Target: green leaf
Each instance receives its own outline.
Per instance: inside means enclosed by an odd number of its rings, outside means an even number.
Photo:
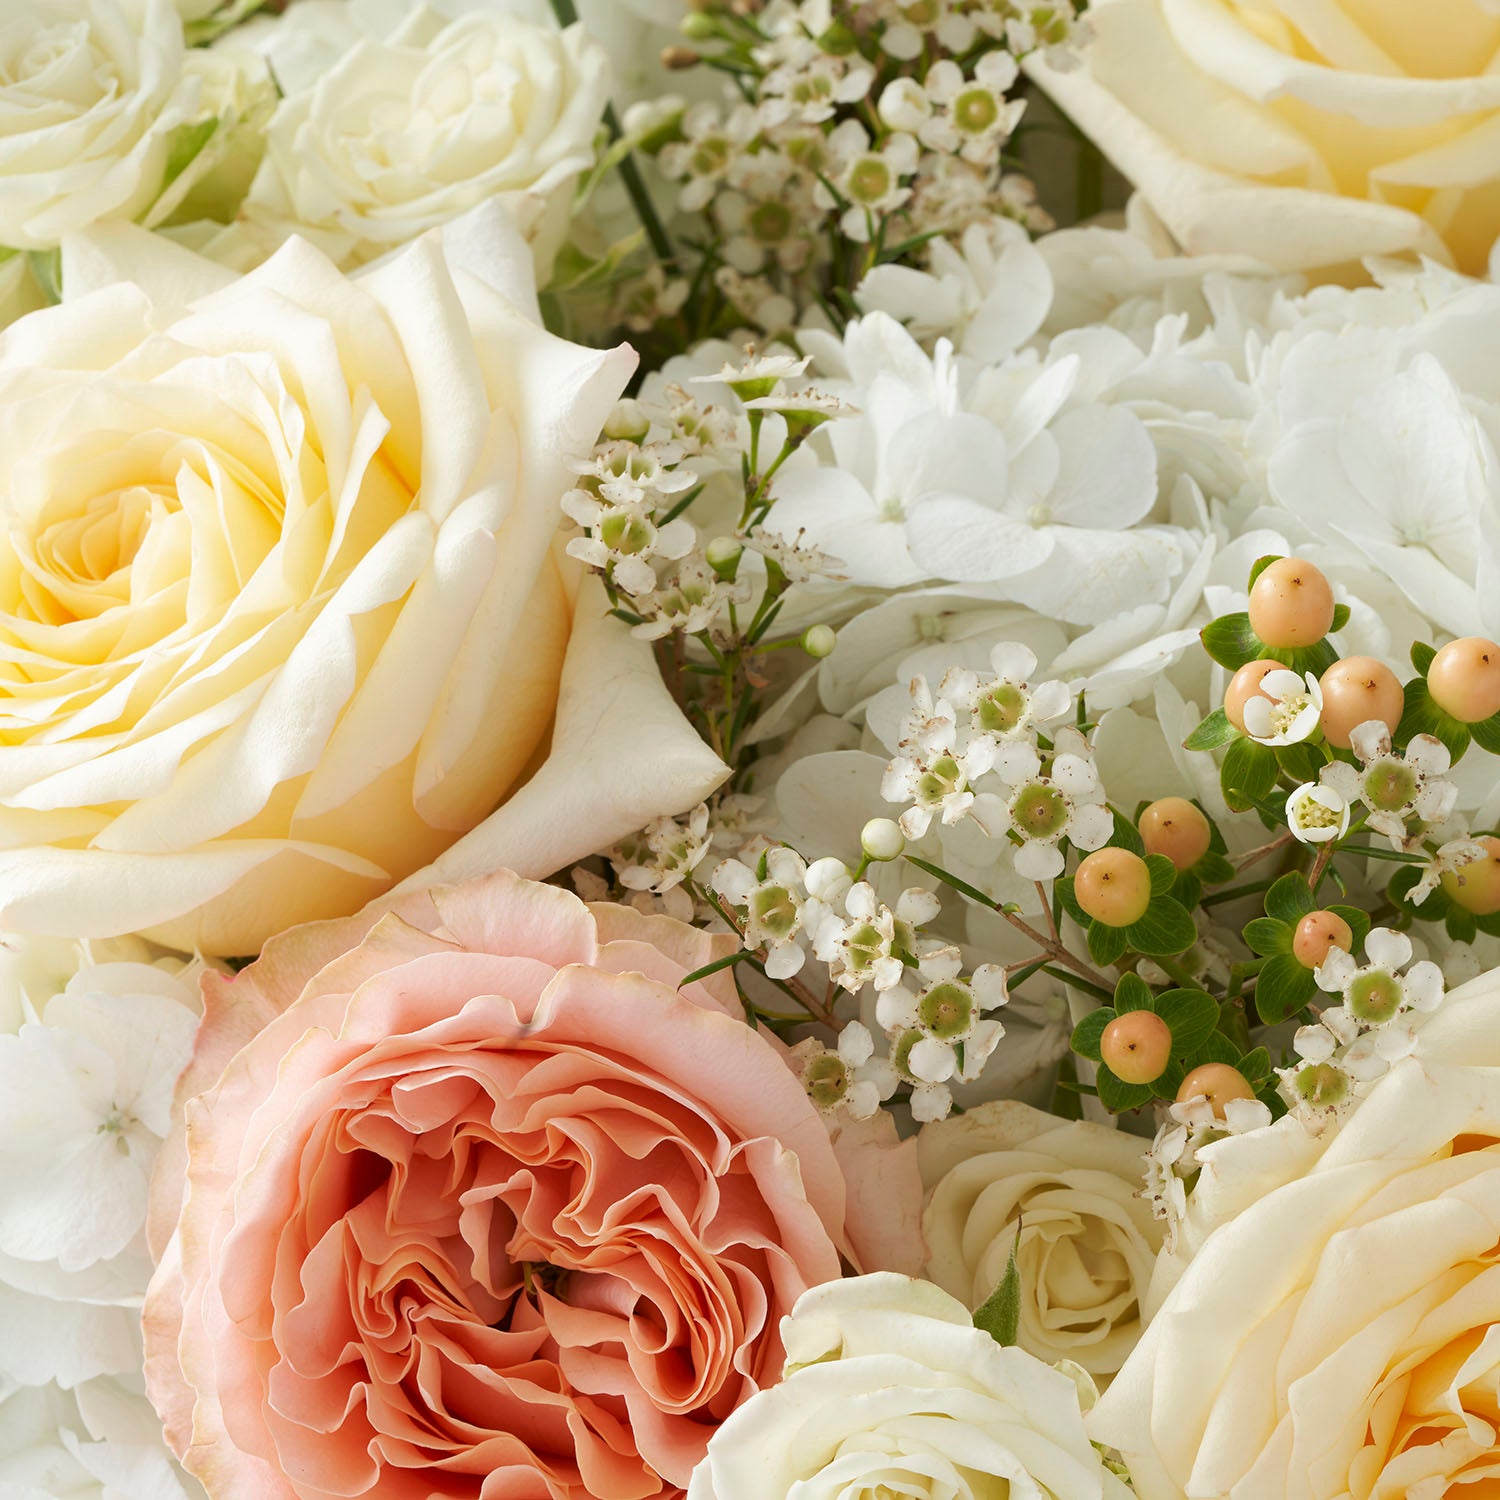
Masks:
[[[1203,629],[1200,635],[1204,648],[1213,660],[1231,672],[1248,663],[1266,656],[1266,648],[1251,628],[1248,613],[1240,612],[1219,617]]]
[[[1154,994],[1144,980],[1134,973],[1128,973],[1121,976],[1116,986],[1114,1009],[1118,1015],[1139,1010],[1154,1010]]]
[[[1222,707],[1211,712],[1184,741],[1184,748],[1193,751],[1212,751],[1229,742],[1237,736],[1238,732],[1230,722]]]
[[[1250,570],[1247,585],[1247,590],[1253,587],[1263,571],[1274,563],[1281,560],[1282,554],[1267,554],[1256,559]]]
[[[1232,880],[1236,873],[1233,864],[1223,853],[1211,850],[1202,857],[1194,868],[1194,874],[1207,886],[1224,884]]]
[[[1274,751],[1248,738],[1241,737],[1230,744],[1221,765],[1220,778],[1226,801],[1235,811],[1245,811],[1270,793],[1278,779],[1278,764]]]
[[[1301,674],[1311,673],[1315,677],[1319,677],[1339,659],[1339,654],[1326,638],[1312,645],[1292,648],[1267,648],[1264,654],[1268,657],[1281,661],[1289,668]]]
[[[1173,897],[1190,910],[1196,908],[1203,894],[1201,877],[1192,871],[1185,871],[1178,874],[1170,893]]]
[[[1169,1061],[1166,1070],[1156,1079],[1150,1084],[1154,1097],[1170,1102],[1175,1100],[1187,1071],[1181,1063],[1176,1061]]]
[[[1246,943],[1254,953],[1260,956],[1269,956],[1291,952],[1294,930],[1287,922],[1271,917],[1259,917],[1246,924],[1243,935]]]
[[[1500,755],[1500,713],[1490,718],[1473,723],[1467,726],[1474,742],[1487,753]]]
[[[1117,810],[1111,809],[1114,820],[1114,833],[1110,841],[1111,846],[1122,847],[1139,856],[1144,856],[1145,850],[1144,843],[1135,825]]]
[[[1242,1054],[1238,1046],[1221,1031],[1217,1030],[1204,1042],[1200,1056],[1203,1062],[1220,1062],[1237,1067]]]
[[[1352,951],[1357,953],[1362,947],[1372,924],[1369,913],[1362,909],[1346,905],[1334,905],[1327,909],[1340,917],[1350,926],[1354,946]]]
[[[1410,647],[1410,660],[1417,671],[1425,677],[1427,672],[1436,654],[1434,647],[1416,640]]]
[[[1454,903],[1450,902],[1444,919],[1447,933],[1453,941],[1471,943],[1476,939],[1480,929],[1479,919]]]
[[[1153,899],[1169,894],[1177,882],[1177,869],[1169,857],[1158,854],[1147,855],[1145,861],[1151,876],[1151,894]]]
[[[1185,1059],[1192,1057],[1216,1029],[1219,1019],[1219,1006],[1211,996],[1200,990],[1182,988],[1168,991],[1156,998],[1156,1012],[1167,1022],[1172,1034],[1172,1057]]]
[[[1073,877],[1064,877],[1056,880],[1054,884],[1054,892],[1067,914],[1080,926],[1087,929],[1092,920],[1079,904],[1075,892],[1075,883]]]
[[[1318,748],[1305,742],[1276,748],[1274,752],[1279,766],[1299,783],[1316,781],[1325,762],[1325,758]]]
[[[1106,968],[1115,963],[1124,955],[1127,947],[1127,938],[1125,929],[1113,927],[1096,920],[1088,926],[1086,937],[1088,951],[1092,961],[1097,967]]]
[[[1343,604],[1336,604],[1329,633],[1337,633],[1346,627],[1351,616],[1350,606]]]
[[[1081,1056],[1098,1063],[1101,1058],[1101,1040],[1103,1032],[1119,1013],[1114,1007],[1102,1006],[1082,1018],[1074,1029],[1071,1041],[1072,1050]]]
[[[1259,973],[1254,992],[1257,1014],[1264,1024],[1275,1025],[1296,1014],[1315,998],[1318,992],[1313,973],[1301,964],[1288,952],[1271,957]]]
[[[1267,1049],[1262,1046],[1245,1055],[1238,1065],[1241,1072],[1253,1088],[1258,1088],[1271,1076],[1272,1068],[1270,1055]]]
[[[1148,1103],[1153,1096],[1153,1091],[1149,1085],[1128,1084],[1119,1079],[1107,1066],[1101,1065],[1098,1072],[1096,1083],[1099,1101],[1114,1114],[1124,1113]]]
[[[991,1335],[997,1343],[1007,1347],[1015,1345],[1018,1338],[1021,1310],[1021,1279],[1017,1259],[1020,1226],[1018,1225],[1004,1276],[993,1292],[973,1315],[974,1328]]]
[[[1168,956],[1186,951],[1197,939],[1197,932],[1191,913],[1171,896],[1153,899],[1145,915],[1124,930],[1130,947],[1147,956]]]
[[[1404,711],[1395,735],[1396,744],[1404,747],[1416,735],[1424,733],[1434,735],[1448,748],[1455,763],[1463,754],[1472,740],[1471,729],[1445,713],[1431,698],[1425,679],[1418,677],[1407,683],[1404,690]]]
[[[1275,881],[1266,893],[1264,903],[1266,912],[1272,917],[1293,926],[1304,916],[1315,909],[1315,902],[1306,878],[1298,872],[1291,872]]]

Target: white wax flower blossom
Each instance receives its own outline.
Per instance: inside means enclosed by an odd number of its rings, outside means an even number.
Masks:
[[[743,402],[771,395],[783,380],[794,379],[804,374],[810,363],[810,357],[771,352],[756,353],[752,348],[740,362],[725,362],[717,373],[691,377],[690,384],[727,385]]]
[[[1362,1030],[1385,1026],[1410,1012],[1429,1013],[1440,1005],[1446,992],[1440,967],[1428,959],[1411,964],[1413,949],[1410,937],[1388,928],[1373,928],[1365,939],[1366,964],[1360,966],[1350,953],[1335,946],[1313,974],[1320,989],[1341,996],[1342,1005],[1324,1012],[1321,1023],[1335,1034],[1352,1040]]]
[[[1344,837],[1350,825],[1351,806],[1344,796],[1331,785],[1319,782],[1302,784],[1289,795],[1286,806],[1286,818],[1290,832],[1299,842],[1312,844],[1336,841]]]
[[[1004,805],[1010,828],[1022,841],[1013,853],[1016,872],[1027,880],[1046,881],[1063,874],[1066,862],[1059,845],[1064,839],[1087,852],[1102,847],[1114,833],[1114,822],[1085,736],[1069,726],[1055,734],[1053,751],[1045,775],[1039,755],[1030,746],[1012,741],[1003,748],[995,768],[1011,790]],[[983,822],[988,811],[982,806],[977,815]]]
[[[903,1048],[908,1071],[923,1083],[941,1084],[955,1078],[965,1082],[976,1080],[1005,1033],[1003,1025],[986,1013],[1005,1005],[1009,998],[1004,967],[994,964],[980,964],[967,982],[961,976],[962,962],[957,948],[943,948],[920,958],[917,968],[921,986],[914,992],[900,984],[880,994],[876,1016],[897,1050]]]
[[[784,1379],[753,1396],[717,1430],[688,1485],[687,1500],[845,1500],[881,1496],[963,1500],[1005,1494],[1062,1500],[1128,1500],[1130,1491],[1106,1466],[1085,1432],[1079,1383],[1018,1348],[1006,1348],[973,1324],[968,1307],[932,1284],[887,1272],[827,1283],[804,1294],[781,1328],[787,1355]]]
[[[907,181],[916,169],[920,150],[915,139],[901,131],[890,134],[876,149],[863,125],[852,119],[843,121],[829,137],[828,148],[838,166],[830,180],[845,204],[838,224],[846,237],[860,244],[871,239],[873,222],[901,207],[911,195]],[[819,181],[816,200],[827,209],[839,204],[829,187]]]
[[[1261,680],[1259,694],[1250,698],[1243,707],[1243,718],[1247,735],[1261,744],[1272,746],[1288,745],[1306,740],[1316,732],[1320,723],[1323,701],[1319,679],[1312,673],[1300,674],[1289,669],[1270,671]]]
[[[562,497],[561,506],[567,515],[590,533],[570,539],[565,551],[594,569],[606,571],[620,588],[632,596],[649,594],[658,587],[658,577],[650,559],[678,560],[690,554],[698,539],[693,523],[680,518],[659,526],[645,505],[607,503],[582,490],[573,490]]]
[[[971,737],[956,725],[953,705],[944,698],[934,700],[925,679],[918,677],[910,683],[914,707],[904,726],[899,753],[889,762],[881,784],[881,796],[890,803],[913,803],[898,819],[902,834],[913,840],[925,835],[935,815],[947,826],[965,817],[975,804],[974,782],[995,764],[995,746],[986,736]]]
[[[946,672],[939,686],[940,697],[968,714],[970,731],[998,741],[1021,738],[1045,729],[1071,712],[1074,693],[1064,682],[1053,680],[1031,685],[1038,664],[1036,654],[1022,643],[1001,641],[991,651],[989,674],[956,667]]]
[[[874,1041],[868,1029],[857,1021],[850,1021],[841,1028],[835,1049],[830,1049],[817,1039],[809,1038],[799,1043],[790,1051],[789,1060],[801,1079],[809,1098],[822,1113],[831,1117],[844,1113],[856,1121],[873,1118],[883,1100],[895,1088],[884,1089],[881,1071],[870,1066],[874,1051]]]
[[[680,128],[683,139],[666,144],[658,155],[661,169],[670,179],[684,183],[678,198],[682,209],[690,212],[705,209],[756,132],[755,112],[746,104],[731,110],[726,118],[714,102],[700,100],[683,112]]]
[[[820,915],[814,937],[814,951],[819,960],[827,964],[835,984],[854,994],[868,985],[881,992],[899,984],[904,972],[904,958],[918,959],[916,929],[938,916],[941,904],[935,893],[916,886],[903,891],[893,909],[880,901],[869,882],[859,881],[842,893],[842,914],[830,903]]]
[[[573,465],[585,491],[596,492],[607,503],[625,505],[646,505],[660,498],[675,496],[691,488],[698,478],[694,472],[681,466],[685,453],[681,446],[671,443],[643,443],[631,440],[612,440],[600,444],[590,457]]]
[[[777,844],[763,854],[764,874],[734,858],[718,864],[710,879],[710,887],[741,915],[746,947],[766,950],[766,973],[774,979],[789,979],[800,971],[806,960],[805,945],[813,935],[813,924],[826,914],[825,902],[840,893],[839,870],[845,887],[851,881],[839,861],[820,862],[811,878],[819,896],[808,891],[809,866],[795,850]]]
[[[1437,888],[1444,875],[1460,871],[1467,865],[1485,858],[1487,852],[1484,845],[1464,834],[1444,842],[1432,857],[1422,865],[1420,878],[1409,894],[1410,901],[1415,905],[1420,905]]]
[[[633,596],[631,602],[635,611],[642,616],[642,623],[632,626],[631,634],[637,638],[650,641],[661,639],[675,631],[688,635],[696,635],[713,627],[729,604],[743,604],[752,596],[749,580],[741,579],[731,583],[723,579],[696,553],[690,553],[679,566],[653,588]]]
[[[635,839],[610,854],[621,885],[630,890],[664,894],[677,888],[694,873],[710,852],[712,839],[709,829],[710,811],[707,804],[701,804],[682,818],[661,817],[648,824]]]
[[[1363,801],[1370,809],[1366,822],[1399,850],[1413,847],[1421,842],[1422,827],[1411,829],[1413,818],[1423,826],[1443,823],[1454,810],[1459,788],[1444,775],[1451,767],[1451,754],[1439,739],[1426,733],[1413,736],[1404,754],[1393,753],[1390,729],[1383,721],[1371,720],[1356,727],[1350,735],[1351,748],[1361,763],[1359,769],[1337,761],[1321,769],[1319,779],[1347,802]]]
[[[1272,1124],[1271,1109],[1259,1099],[1226,1101],[1224,1117],[1220,1118],[1208,1098],[1196,1096],[1170,1104],[1165,1119],[1145,1155],[1145,1197],[1155,1217],[1164,1222],[1164,1250],[1170,1254],[1174,1249],[1188,1210],[1189,1187],[1199,1172],[1201,1149],[1229,1136],[1244,1135]]]
[[[997,161],[1001,149],[1024,113],[1024,101],[1009,101],[1005,97],[1020,73],[1013,57],[999,50],[983,54],[974,66],[972,77],[966,78],[958,63],[945,59],[930,68],[923,83],[926,95],[938,109],[917,128],[918,139],[930,150],[957,155],[979,167],[989,167]]]
[[[445,0],[394,8],[352,1],[339,7],[292,5],[283,16],[250,29],[247,40],[265,50],[284,94],[266,129],[266,152],[240,213],[250,231],[272,242],[295,232],[313,239],[343,267],[361,265],[488,200],[500,202],[531,246],[540,281],[545,282],[567,233],[575,183],[593,163],[595,138],[608,97],[608,56],[586,27],[532,23],[497,2],[463,6]]]

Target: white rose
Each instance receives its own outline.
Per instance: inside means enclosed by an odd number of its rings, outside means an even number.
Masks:
[[[1395,1500],[1483,1494],[1500,1482],[1500,975],[1489,974],[1453,993],[1419,1033],[1418,1054],[1394,1065],[1337,1129],[1314,1139],[1291,1119],[1205,1147],[1203,1172],[1190,1200],[1185,1249],[1192,1258],[1089,1421],[1093,1437],[1124,1450],[1142,1500]]]
[[[783,1383],[757,1393],[722,1425],[689,1483],[687,1500],[868,1500],[888,1495],[913,1500],[989,1500],[992,1496],[1047,1497],[1051,1500],[1128,1500],[1128,1490],[1103,1465],[1085,1434],[1076,1383],[1017,1348],[1005,1348],[974,1326],[964,1306],[933,1285],[890,1273],[827,1283],[804,1294],[782,1325],[788,1367]]]
[[[180,173],[213,126],[214,112],[205,102],[205,81],[224,64],[185,49],[181,20],[169,0],[134,0],[128,11],[116,0],[27,0],[0,19],[0,245],[29,252],[55,249],[64,235],[104,219],[136,219],[154,209],[171,173]]]
[[[1065,74],[1037,59],[1030,68],[1051,95],[1131,179],[1190,253],[1240,252],[1282,269],[1328,268],[1373,254],[1415,252],[1481,271],[1500,228],[1500,197],[1494,192],[1500,15],[1484,0],[1443,0],[1373,5],[1360,0],[1326,0],[1315,6],[1226,4],[1219,0],[1103,0],[1088,11],[1095,38],[1082,69]]]
[[[531,244],[543,282],[566,235],[576,179],[593,164],[596,137],[608,95],[608,57],[580,24],[564,29],[520,19],[501,0],[467,6],[448,0],[441,10],[349,0],[301,0],[282,17],[236,34],[235,40],[263,49],[285,95],[267,127],[266,153],[242,211],[250,234],[272,241],[294,231],[312,238],[342,266],[361,264],[489,199],[503,203]]]
[[[1095,1376],[1113,1375],[1140,1337],[1143,1307],[1163,1233],[1142,1197],[1144,1141],[1119,1131],[1083,1121],[1064,1121],[1013,1100],[982,1105],[923,1129],[918,1142],[919,1162],[928,1196],[922,1228],[930,1250],[926,1274],[944,1290],[977,1309],[1001,1283],[1014,1246],[1023,1293],[1019,1340],[1022,1348],[1049,1363],[1068,1358]]]
[[[21,930],[97,937],[132,931],[209,953],[248,953],[289,924],[350,911],[435,860],[426,878],[455,880],[498,864],[542,876],[665,813],[695,805],[721,772],[665,693],[647,648],[631,639],[557,549],[559,500],[634,364],[630,350],[586,351],[548,335],[537,322],[529,255],[500,210],[487,209],[350,280],[301,240],[243,279],[126,224],[65,247],[67,302],[25,317],[0,336],[0,505],[9,539],[0,579],[0,923]]]

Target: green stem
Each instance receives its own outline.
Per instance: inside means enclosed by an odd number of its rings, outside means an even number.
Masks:
[[[628,153],[620,161],[618,171],[657,259],[668,265],[675,265],[678,257],[650,198],[650,194],[633,155]],[[565,28],[578,23],[579,17],[574,0],[551,0],[552,7],[561,27]],[[611,142],[622,140],[624,134],[612,103],[605,106],[603,120]]]

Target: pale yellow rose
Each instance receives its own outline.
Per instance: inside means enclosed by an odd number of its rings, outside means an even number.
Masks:
[[[1334,267],[1374,254],[1417,252],[1481,274],[1500,228],[1500,6],[1493,0],[1101,0],[1088,12],[1096,35],[1082,68],[1066,74],[1035,60],[1033,75],[1145,196],[1189,253],[1241,252],[1287,271]]]
[[[1065,1121],[1013,1100],[982,1105],[924,1128],[918,1141],[919,1161],[928,1196],[922,1228],[929,1247],[927,1277],[974,1309],[984,1302],[1002,1280],[1014,1245],[1023,1291],[1019,1343],[1049,1364],[1068,1358],[1096,1376],[1112,1376],[1141,1336],[1141,1312],[1163,1231],[1142,1197],[1144,1140],[1086,1121]]]
[[[1124,1451],[1142,1500],[1475,1500],[1500,1491],[1500,976],[1491,973],[1452,994],[1421,1033],[1418,1054],[1397,1063],[1335,1130],[1313,1139],[1293,1119],[1207,1146],[1188,1261],[1132,1354],[1089,1420],[1093,1437]]]
[[[559,500],[635,363],[631,350],[586,351],[547,334],[537,321],[530,253],[500,209],[489,207],[351,280],[300,239],[242,278],[128,224],[64,244],[65,303],[23,317],[0,336],[0,513],[9,541],[0,562],[0,927],[92,938],[139,930],[172,945],[242,955],[290,924],[352,911],[406,877],[453,880],[497,865],[544,876],[661,814],[694,806],[722,772],[669,700],[646,647],[633,641],[558,550]]]

